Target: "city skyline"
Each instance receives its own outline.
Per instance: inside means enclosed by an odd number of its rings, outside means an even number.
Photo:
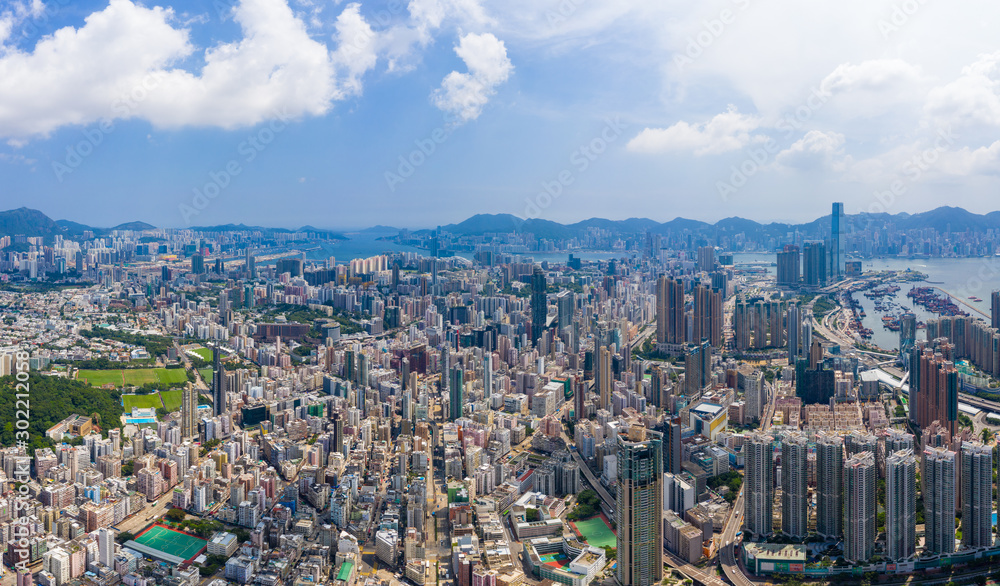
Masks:
[[[1000,577],[997,477],[1000,449],[1000,62],[1000,2],[732,0],[0,0],[0,337],[0,586],[546,586],[744,586],[895,582],[995,583]]]
[[[36,420],[28,413],[34,472],[12,425],[0,430],[0,462],[38,485],[35,509],[37,534],[55,546],[24,555],[42,564],[38,583],[64,586],[85,571],[129,581],[153,559],[182,566],[200,542],[174,550],[159,520],[186,517],[209,537],[212,556],[189,574],[269,580],[299,544],[316,551],[293,562],[296,575],[336,575],[335,585],[398,583],[488,586],[553,580],[574,586],[614,577],[624,585],[651,586],[675,572],[712,586],[723,583],[697,566],[718,559],[729,583],[742,584],[752,575],[795,575],[804,563],[820,576],[852,571],[906,574],[952,565],[967,555],[1000,556],[993,534],[993,434],[1000,426],[996,379],[1000,376],[1000,292],[989,295],[991,314],[953,280],[936,281],[941,266],[992,268],[1000,242],[994,231],[951,226],[955,213],[932,214],[944,230],[897,218],[891,230],[840,220],[838,202],[809,228],[714,234],[666,226],[627,235],[594,225],[555,241],[536,235],[435,231],[397,235],[407,249],[353,256],[336,234],[305,230],[159,230],[137,225],[97,231],[28,214],[0,215],[6,235],[0,236],[0,328],[9,344],[0,350],[0,389],[14,402],[25,368]],[[966,255],[892,269],[872,254]],[[738,261],[729,248],[782,250],[776,261]],[[899,342],[887,349],[869,326],[875,320]],[[616,254],[575,254],[580,247],[616,250]],[[114,546],[96,528],[115,524]],[[28,236],[32,218],[46,235]]]

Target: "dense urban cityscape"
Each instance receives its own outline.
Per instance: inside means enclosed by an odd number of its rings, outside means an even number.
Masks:
[[[465,231],[455,226],[393,233],[367,241],[386,252],[362,257],[319,257],[352,237],[323,231],[228,227],[182,230],[134,224],[106,230],[64,224],[43,235],[16,232],[0,238],[0,371],[3,378],[0,521],[5,583],[63,585],[338,584],[446,586],[733,584],[815,581],[984,582],[997,568],[996,432],[1000,427],[1000,292],[959,298],[916,270],[870,270],[865,265],[881,258],[963,257],[991,268],[1000,228],[906,231],[847,214],[836,202],[829,217],[780,237],[701,226],[611,227],[544,239],[522,231]],[[876,304],[895,347],[878,346],[857,297]]]
[[[1000,586],[1000,46],[1000,1],[837,0],[0,0],[0,586]]]

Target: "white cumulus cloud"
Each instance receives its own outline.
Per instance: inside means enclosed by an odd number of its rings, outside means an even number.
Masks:
[[[465,64],[468,70],[467,74],[453,71],[445,77],[440,88],[435,91],[432,97],[434,104],[441,110],[455,115],[460,123],[476,119],[500,85],[507,81],[513,69],[504,42],[489,33],[475,34],[470,33],[462,37],[455,51]]]
[[[628,143],[627,148],[633,152],[646,153],[659,153],[673,151],[690,151],[697,155],[718,154],[739,149],[754,140],[751,133],[760,126],[760,119],[754,116],[741,114],[734,106],[730,106],[727,111],[717,115],[707,122],[691,124],[682,120],[666,128],[646,128]]]
[[[361,76],[376,66],[380,39],[373,29],[360,13],[360,4],[352,3],[347,6],[337,19],[335,39],[338,43],[338,47],[333,56],[334,65],[343,75],[342,83],[346,92],[357,93],[361,91]]]
[[[825,78],[820,85],[823,90],[835,94],[862,90],[873,91],[892,90],[919,81],[924,77],[919,67],[900,59],[875,59],[861,62],[857,64],[845,63],[838,66]]]
[[[805,136],[777,155],[775,159],[778,165],[783,167],[809,171],[821,168],[832,168],[836,170],[842,170],[844,153],[843,146],[845,142],[844,135],[834,132],[825,132],[817,130],[810,130]]]
[[[992,126],[1000,126],[1000,52],[980,55],[974,63],[963,68],[960,76],[951,83],[932,89],[928,95],[924,112],[931,121],[939,126],[953,124],[963,126],[973,126],[982,124]]]
[[[310,38],[303,23],[296,18],[284,0],[244,0],[232,11],[244,34],[240,41],[219,44],[204,51],[204,66],[196,74],[174,66],[195,52],[186,29],[173,27],[174,14],[170,9],[145,7],[126,0],[112,0],[104,10],[90,14],[79,28],[65,27],[38,42],[31,52],[10,47],[0,60],[0,136],[18,140],[39,135],[44,136],[65,125],[87,125],[102,119],[142,118],[161,128],[198,125],[232,128],[250,125],[279,116],[322,115],[339,94],[334,84],[332,56],[325,45]]]

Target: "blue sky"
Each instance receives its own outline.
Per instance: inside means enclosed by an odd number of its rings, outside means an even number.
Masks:
[[[358,228],[378,224],[417,228],[462,220],[475,213],[505,213],[570,222],[590,217],[716,220],[735,215],[761,220],[808,221],[828,212],[830,201],[844,201],[848,211],[916,212],[947,204],[982,212],[994,210],[1000,155],[1000,50],[996,38],[1000,4],[977,0],[950,5],[925,1],[804,3],[798,0],[677,2],[673,0],[417,0],[356,3],[330,0],[94,1],[86,0],[0,1],[0,191],[3,208],[32,206],[52,216],[104,227],[136,219],[171,228],[234,222],[289,227]]]

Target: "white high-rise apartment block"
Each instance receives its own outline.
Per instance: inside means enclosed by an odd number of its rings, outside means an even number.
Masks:
[[[873,556],[876,533],[876,481],[877,471],[873,452],[864,451],[854,455],[844,463],[843,479],[844,493],[843,499],[844,505],[844,558],[855,563],[868,561]]]
[[[917,460],[911,449],[904,449],[891,454],[887,457],[885,470],[886,476],[886,522],[887,556],[889,560],[898,561],[907,559],[914,555],[916,550],[916,478]]]
[[[987,547],[993,545],[992,520],[993,503],[992,494],[992,449],[978,442],[963,442],[961,455],[962,477],[961,487],[962,493],[962,546],[972,548]]]
[[[924,469],[921,474],[924,485],[925,527],[925,550],[932,553],[951,553],[955,551],[956,526],[955,510],[956,488],[956,453],[942,447],[931,447],[924,450]]]

